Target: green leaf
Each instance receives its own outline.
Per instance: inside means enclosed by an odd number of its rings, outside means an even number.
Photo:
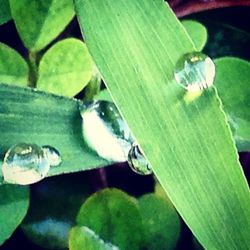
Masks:
[[[71,39],[66,39],[57,43],[47,51],[40,61],[39,70],[39,76],[37,84],[37,88],[41,90],[51,92],[55,94],[71,97],[73,96],[82,90],[91,78],[93,70],[93,63],[86,46],[83,42],[77,39],[69,38]]]
[[[105,241],[110,242],[116,245],[123,250],[133,249],[134,250],[140,249],[143,237],[143,232],[142,221],[137,203],[134,199],[125,193],[116,189],[105,189],[94,194],[90,197],[86,201],[81,208],[77,217],[77,224],[81,226],[85,226],[91,229],[97,234]]]
[[[21,222],[26,214],[29,204],[29,189],[26,187],[22,187],[14,185],[3,185],[1,186],[0,187],[0,220],[1,224],[0,237],[0,245],[2,245],[5,240],[9,238],[14,231]]]
[[[14,144],[22,142],[39,144],[39,146],[46,145],[50,145],[54,147],[60,152],[62,159],[62,164],[56,167],[52,167],[48,176],[85,170],[103,166],[109,163],[99,157],[86,146],[82,137],[81,128],[81,118],[78,106],[79,102],[75,100],[56,96],[27,88],[14,87],[9,85],[0,84],[0,129],[0,154],[3,158],[4,153]],[[2,175],[0,170],[0,176]]]
[[[82,226],[83,227],[76,227],[72,228],[70,235],[69,244],[69,249],[72,250],[77,250],[81,249],[88,250],[119,250],[119,248],[109,243],[106,243],[97,235],[90,229],[86,227]]]
[[[238,151],[245,151],[250,150],[250,90],[249,86],[250,72],[250,63],[246,61],[237,58],[229,57],[223,57],[225,58],[216,59],[215,61],[217,70],[216,81],[215,83],[222,101],[225,110],[229,116],[233,130],[237,145]]]
[[[10,11],[9,0],[1,0],[0,5],[0,25],[1,25],[7,22],[11,19],[11,15]]]
[[[14,20],[19,34],[25,45],[29,50],[34,51],[39,51],[47,45],[62,32],[68,23],[70,22],[74,15],[74,10],[72,0],[45,0],[41,1],[33,0],[9,0],[10,2],[11,13]]]
[[[164,1],[158,0],[144,0],[140,1],[128,0],[115,1],[111,0],[76,0],[76,11],[90,52],[114,100],[138,141],[145,155],[153,167],[154,172],[179,213],[205,248],[210,249],[230,249],[234,248],[247,249],[250,244],[249,232],[250,228],[250,198],[248,186],[239,163],[237,154],[225,116],[220,107],[220,101],[214,88],[205,91],[193,101],[187,102],[186,93],[173,79],[174,66],[182,55],[195,50],[186,32]]]
[[[187,32],[191,38],[194,44],[198,51],[202,51],[207,41],[207,31],[205,26],[200,23],[196,21],[190,20],[185,20],[181,22],[183,23],[182,24],[185,28]]]
[[[142,196],[139,200],[139,206],[140,210],[143,220],[145,232],[146,239],[144,243],[144,248],[151,250],[168,250],[175,249],[180,233],[181,226],[179,217],[173,206],[170,201],[165,198],[159,197],[153,194],[149,194]]]
[[[70,229],[75,223],[75,218],[82,204],[90,194],[90,183],[86,174],[76,175],[65,175],[49,178],[35,185],[32,190],[29,211],[22,225],[22,228],[28,238],[35,243],[42,247],[46,247],[48,249],[68,249],[68,238]]]
[[[28,84],[28,75],[29,71],[27,63],[25,61],[18,52],[13,49],[2,43],[0,43],[0,59],[1,57],[0,64],[0,82],[3,83],[25,86]]]
[[[95,99],[100,100],[104,100],[108,101],[113,102],[113,100],[108,90],[106,89],[105,89],[101,91],[95,96]]]

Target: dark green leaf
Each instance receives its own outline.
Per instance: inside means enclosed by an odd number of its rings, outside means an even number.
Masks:
[[[168,199],[157,196],[153,194],[149,194],[142,196],[139,200],[139,206],[143,221],[146,239],[144,243],[144,248],[151,250],[168,250],[175,249],[180,233],[180,226],[181,226],[179,217],[172,204]]]
[[[2,43],[0,43],[0,59],[1,57],[0,64],[0,82],[3,83],[25,86],[28,84],[28,75],[29,71],[28,66],[24,59],[22,58],[20,54],[13,49]]]
[[[139,2],[132,0],[121,0],[117,1],[109,0],[76,0],[77,15],[83,30],[89,50],[114,100],[138,141],[143,151],[153,167],[154,172],[178,211],[201,243],[208,249],[225,249],[238,248],[247,249],[250,244],[249,232],[250,228],[250,200],[249,189],[241,168],[230,131],[220,105],[220,101],[214,88],[205,91],[193,101],[187,102],[186,93],[173,79],[173,73],[175,64],[183,54],[196,50],[184,29],[165,2],[160,0],[143,0]]]
[[[203,49],[207,41],[207,31],[204,25],[196,21],[190,20],[186,20],[182,21],[182,24],[185,28],[187,32],[191,38],[196,48],[200,51]]]
[[[205,22],[205,25],[208,31],[208,42],[205,47],[204,50],[207,54],[214,58],[226,56],[235,56],[240,57],[246,59],[250,59],[250,49],[249,45],[250,41],[250,34],[244,31],[234,27],[220,23],[212,22]]]
[[[143,232],[142,221],[138,206],[136,202],[133,198],[129,196],[125,193],[116,189],[105,189],[98,192],[93,195],[85,202],[81,208],[77,217],[77,224],[81,226],[85,226],[91,229],[97,234],[105,241],[110,242],[114,244],[123,250],[127,250],[131,249],[135,250],[140,249],[141,244],[143,239]]]
[[[75,100],[56,96],[27,88],[14,87],[9,85],[0,84],[0,129],[0,146],[0,154],[2,157],[9,147],[19,142],[34,143],[40,146],[45,145],[50,145],[54,147],[60,152],[62,159],[62,164],[56,167],[52,167],[48,176],[90,169],[103,166],[108,164],[108,162],[100,158],[86,146],[82,137],[81,128],[81,118],[78,107],[79,103]],[[2,174],[0,170],[0,176]]]
[[[69,244],[69,249],[72,250],[78,250],[82,249],[87,250],[118,250],[120,249],[110,243],[106,243],[97,235],[90,229],[86,227],[82,226],[83,227],[76,227],[72,228],[70,235]]]
[[[5,23],[11,19],[11,15],[10,11],[9,0],[1,0],[0,3],[0,25],[4,23]]]
[[[68,249],[68,241],[69,231],[75,223],[75,218],[83,202],[90,194],[90,184],[86,175],[82,174],[78,175],[65,175],[47,179],[37,184],[32,186],[31,198],[29,211],[22,225],[22,228],[29,239],[42,247],[45,247],[49,249]]]
[[[71,38],[59,42],[49,49],[42,58],[39,65],[39,76],[37,84],[37,88],[41,90],[50,92],[56,94],[65,96],[72,97],[82,90],[91,78],[93,70],[93,63],[86,46],[83,42],[77,39]]]
[[[9,0],[10,2],[11,13],[16,25],[19,34],[25,45],[29,50],[34,51],[39,51],[51,42],[55,37],[59,35],[74,16],[74,11],[73,4],[72,0],[21,0]]]
[[[250,78],[250,63],[246,61],[237,58],[229,57],[223,57],[225,58],[216,59],[215,61],[217,70],[216,81],[215,83],[219,94],[222,100],[223,105],[229,117],[234,135],[237,145],[238,151],[245,151],[250,150],[250,88],[249,84]]]
[[[29,191],[28,187],[24,187],[13,185],[4,185],[0,186],[0,223],[1,227],[0,232],[0,246],[4,241],[9,238],[14,231],[21,222],[26,214],[29,204]]]

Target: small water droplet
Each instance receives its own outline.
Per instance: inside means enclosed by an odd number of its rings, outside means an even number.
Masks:
[[[138,145],[134,144],[131,148],[128,154],[128,163],[131,169],[138,174],[144,175],[148,175],[152,174],[152,167],[148,161],[146,159],[142,153]]]
[[[200,52],[191,52],[193,53],[188,53],[184,55],[178,60],[174,71],[174,75],[177,82],[179,84],[183,87],[190,92],[198,92],[208,88],[213,85],[215,74],[215,66],[211,58],[204,54]]]
[[[61,156],[59,151],[53,147],[48,145],[44,145],[46,146],[42,146],[42,149],[44,153],[44,155],[48,160],[50,164],[50,166],[57,166],[61,164],[62,160]]]
[[[122,162],[127,160],[128,152],[134,140],[126,122],[122,118],[119,112],[114,103],[107,101],[102,101],[98,100],[100,101],[95,101],[86,103],[82,106],[80,108],[82,119],[82,128],[83,136],[88,146],[104,159],[116,162]]]
[[[44,153],[42,149],[38,146],[34,144],[19,143],[10,148],[5,155],[2,168],[4,179],[7,183],[26,185],[30,184],[35,183],[43,179],[47,174],[50,168],[50,164],[46,157],[44,157]]]

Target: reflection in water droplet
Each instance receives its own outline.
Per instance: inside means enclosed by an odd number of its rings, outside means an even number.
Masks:
[[[138,174],[144,175],[148,175],[152,174],[152,167],[148,161],[146,159],[142,153],[138,145],[134,144],[131,148],[128,154],[128,163],[131,169]]]
[[[10,148],[7,152],[4,158],[2,169],[4,180],[8,183],[24,185],[31,184],[39,181],[44,178],[47,174],[50,168],[50,164],[46,157],[44,157],[44,153],[42,149],[38,146],[34,144],[19,143]]]
[[[204,54],[200,52],[191,52],[193,53],[188,53],[182,56],[178,61],[175,67],[174,74],[176,80],[178,84],[179,84],[190,92],[196,92],[201,91],[213,85],[215,74],[215,66],[211,58]]]
[[[83,136],[86,142],[90,148],[96,152],[100,156],[107,160],[118,162],[126,161],[127,159],[128,152],[133,142],[133,138],[127,124],[122,118],[119,112],[114,103],[107,101],[95,101],[86,103],[80,107],[81,114],[82,118],[82,128]]]
[[[49,162],[50,166],[57,166],[61,164],[62,160],[60,154],[60,152],[58,150],[51,146],[47,145],[43,146],[42,145],[42,149],[44,153],[44,155],[47,159]]]

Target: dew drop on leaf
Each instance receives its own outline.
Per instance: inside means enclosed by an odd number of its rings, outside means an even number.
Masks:
[[[44,153],[44,155],[47,159],[49,162],[50,166],[57,166],[61,164],[62,160],[61,156],[59,151],[53,147],[48,145],[44,145],[46,146],[42,146],[42,149]]]
[[[139,147],[137,144],[134,144],[129,151],[128,156],[128,163],[131,169],[138,174],[144,175],[148,175],[152,174],[152,167],[145,157],[144,156]]]
[[[215,74],[215,67],[214,63],[211,58],[204,54],[200,52],[194,52],[188,53],[183,55],[177,62],[174,71],[174,77],[178,84],[179,84],[189,92],[198,92],[208,88],[213,85]]]
[[[94,101],[85,103],[84,105],[80,106],[80,110],[82,118],[82,129],[83,137],[88,146],[93,150],[100,156],[105,159],[110,161],[119,162],[127,161],[127,156],[133,142],[133,138],[129,128],[126,122],[124,121],[114,103],[107,101],[97,100],[99,101]]]
[[[19,143],[10,148],[6,153],[4,159],[2,169],[3,174],[5,182],[15,184],[26,185],[30,184],[35,183],[43,179],[47,174],[50,168],[49,162],[45,156],[43,151],[40,147],[34,144]]]

